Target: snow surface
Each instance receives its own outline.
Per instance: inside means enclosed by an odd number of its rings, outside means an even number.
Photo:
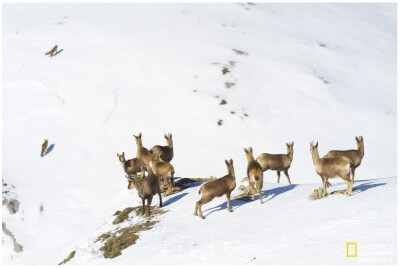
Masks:
[[[3,162],[3,181],[12,186],[21,203],[19,213],[11,215],[3,205],[2,218],[24,249],[22,253],[13,253],[11,239],[3,235],[2,264],[59,264],[73,249],[78,252],[68,264],[362,264],[361,258],[349,258],[345,256],[347,242],[384,245],[395,252],[397,243],[397,81],[396,57],[397,20],[395,4],[249,4],[242,3],[209,4],[7,4],[3,5]],[[233,201],[234,213],[226,212],[226,198],[218,198],[203,206],[206,221],[193,216],[195,202],[199,199],[198,185],[164,199],[168,213],[159,216],[160,222],[151,230],[140,235],[140,240],[115,259],[104,259],[94,239],[105,230],[110,230],[114,211],[141,204],[135,190],[127,190],[126,180],[116,154],[124,151],[128,159],[136,156],[136,145],[132,135],[140,132],[146,147],[165,143],[163,135],[169,132],[173,134],[175,175],[179,177],[220,177],[226,174],[224,159],[233,159],[238,185],[232,195],[240,194],[238,187],[246,172],[246,158],[242,148],[252,146],[256,157],[262,153],[285,153],[285,143],[294,141],[294,158],[289,172],[293,185],[289,185],[282,173],[281,184],[276,184],[276,172],[269,171],[264,174],[264,203]],[[354,136],[364,136],[365,154],[361,165],[356,171],[356,187],[362,191],[352,196],[333,195],[319,201],[311,201],[306,198],[322,181],[315,172],[309,149],[309,141],[318,139],[320,156],[333,149],[355,149]],[[46,137],[53,149],[44,158],[40,157],[41,144]],[[52,59],[43,54],[56,44],[62,51]],[[340,180],[332,180],[335,189],[345,189],[345,184]],[[387,262],[397,264],[397,253]],[[231,71],[226,74],[221,73],[225,66]],[[227,89],[226,82],[236,84]],[[227,105],[218,105],[224,99]],[[131,223],[141,219],[133,217]]]

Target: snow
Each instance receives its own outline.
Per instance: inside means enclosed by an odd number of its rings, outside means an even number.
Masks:
[[[10,185],[21,203],[19,212],[11,216],[3,205],[2,218],[23,248],[23,253],[13,253],[11,240],[3,234],[2,265],[58,264],[73,250],[78,251],[68,264],[156,264],[364,264],[360,258],[349,258],[345,256],[346,243],[383,244],[396,252],[397,238],[397,80],[396,57],[397,20],[395,4],[247,4],[243,3],[195,4],[148,4],[142,3],[106,4],[21,4],[5,3],[3,7],[3,180]],[[276,172],[264,172],[263,206],[257,199],[253,202],[232,201],[234,213],[227,212],[225,197],[217,198],[202,207],[206,220],[193,216],[199,185],[163,199],[168,212],[159,216],[160,223],[140,235],[140,239],[115,259],[104,259],[95,240],[103,231],[111,230],[114,211],[141,204],[135,190],[129,190],[116,154],[124,151],[128,160],[136,156],[136,146],[133,136],[142,133],[144,146],[165,145],[164,134],[169,132],[173,134],[175,176],[180,177],[220,177],[226,174],[224,159],[233,159],[237,180],[234,196],[241,193],[238,188],[246,174],[247,163],[243,148],[252,146],[255,157],[262,153],[285,153],[285,143],[294,141],[294,158],[289,173],[293,184],[289,186],[282,173],[281,184],[276,184]],[[356,149],[354,137],[363,135],[365,143],[365,155],[356,173],[355,187],[362,190],[352,196],[332,195],[325,199],[310,201],[307,197],[322,181],[315,172],[309,149],[310,140],[318,141],[320,156],[333,149]],[[53,149],[44,158],[40,157],[40,146],[46,137]],[[63,50],[53,58],[43,55],[56,44]],[[347,187],[342,180],[332,180],[334,187],[328,191]],[[397,264],[397,252],[388,263]],[[236,84],[226,89],[225,82]],[[231,71],[222,75],[225,66]],[[132,223],[142,219],[133,216]],[[152,204],[159,204],[156,196]],[[227,105],[218,105],[224,99]]]

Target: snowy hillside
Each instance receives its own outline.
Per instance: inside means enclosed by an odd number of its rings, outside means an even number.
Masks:
[[[367,264],[397,263],[397,255],[373,261],[346,257],[346,242],[358,242],[361,250],[369,245],[384,245],[386,250],[396,252],[397,236],[397,102],[396,57],[397,20],[395,4],[267,4],[255,3],[201,4],[7,4],[3,5],[3,121],[2,160],[3,199],[19,201],[18,211],[13,215],[3,201],[2,220],[11,236],[3,229],[2,264],[58,264],[74,250],[76,255],[66,264]],[[252,146],[256,157],[262,153],[286,153],[285,143],[294,141],[294,156],[289,172],[293,184],[289,185],[282,173],[280,184],[276,184],[276,171],[264,172],[263,204],[240,200],[232,201],[234,213],[227,212],[225,196],[203,206],[206,221],[193,215],[200,183],[164,198],[166,213],[153,217],[160,222],[139,234],[139,240],[116,258],[106,259],[99,250],[101,242],[93,242],[103,233],[112,231],[115,211],[140,205],[136,190],[129,190],[116,154],[125,152],[127,159],[137,156],[134,136],[141,132],[144,146],[165,145],[164,133],[173,134],[175,177],[198,178],[220,177],[226,174],[224,159],[233,159],[237,180],[234,196],[241,194],[239,186],[246,175],[247,162],[243,148]],[[352,196],[334,195],[312,202],[307,197],[322,181],[315,171],[309,149],[310,140],[319,141],[320,156],[333,149],[356,149],[355,136],[364,136],[365,156],[356,171],[355,188],[360,189]],[[39,151],[44,139],[49,139],[50,151],[42,158]],[[140,222],[143,218],[131,215],[129,219],[117,226],[123,227]],[[337,178],[329,191],[343,190],[347,185]],[[57,44],[59,52],[53,58],[43,55]],[[21,253],[14,252],[14,240],[23,247]],[[158,205],[158,197],[154,197],[152,205]]]

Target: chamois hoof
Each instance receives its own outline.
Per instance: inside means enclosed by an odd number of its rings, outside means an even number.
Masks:
[[[205,219],[205,217],[203,216],[199,216],[203,219]]]

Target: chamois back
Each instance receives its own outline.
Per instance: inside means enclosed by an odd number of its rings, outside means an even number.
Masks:
[[[167,146],[156,145],[151,148],[150,151],[153,155],[160,155],[160,158],[164,161],[169,162],[172,160],[173,156],[173,146],[172,135],[170,132],[169,134],[165,134],[164,137],[165,138],[167,142]]]

